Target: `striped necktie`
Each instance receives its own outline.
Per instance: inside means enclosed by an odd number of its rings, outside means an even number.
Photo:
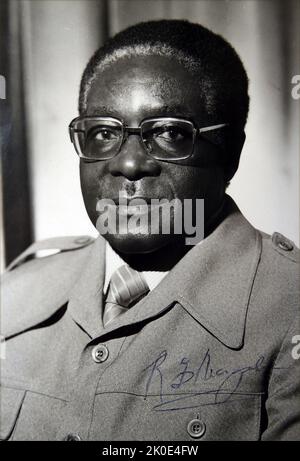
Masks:
[[[103,319],[103,325],[105,327],[116,318],[116,317],[125,312],[134,304],[149,292],[149,288],[143,274],[131,268],[125,264],[116,270],[111,277],[105,304]]]

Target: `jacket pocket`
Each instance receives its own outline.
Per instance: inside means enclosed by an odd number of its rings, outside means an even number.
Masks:
[[[139,428],[147,439],[155,432],[164,440],[189,440],[222,441],[259,440],[260,434],[260,422],[261,400],[260,394],[246,393],[223,395],[217,400],[213,391],[194,393],[173,396],[164,396],[163,402],[156,396],[147,396],[148,412],[145,411],[144,428],[141,421]],[[197,426],[199,431],[197,434]]]
[[[192,393],[166,394],[164,396],[151,394],[146,397],[127,392],[118,392],[104,393],[96,395],[94,410],[94,419],[90,433],[90,440],[118,440],[187,441],[217,441],[258,440],[260,436],[260,421],[261,395],[252,393],[221,396],[217,400],[213,391]]]
[[[11,439],[19,416],[23,401],[25,396],[26,390],[23,390],[9,387],[1,386],[0,393],[0,440],[7,440]]]

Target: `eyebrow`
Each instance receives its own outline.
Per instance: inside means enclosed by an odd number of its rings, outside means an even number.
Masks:
[[[190,118],[195,117],[195,114],[186,107],[180,104],[167,104],[169,105],[164,105],[159,108],[152,109],[148,110],[145,107],[145,114],[147,111],[147,117],[165,116],[169,116]],[[92,110],[88,111],[88,115],[93,116],[110,116],[117,117],[123,119],[122,115],[114,108],[110,106],[106,105],[101,105],[93,108]]]
[[[109,106],[101,105],[102,106],[98,106],[89,111],[88,110],[86,111],[88,115],[93,116],[111,115],[115,114],[120,115],[115,109]]]
[[[168,104],[170,105],[166,105],[162,106],[161,110],[164,116],[165,115],[170,115],[188,117],[192,117],[196,115],[189,109],[181,104]]]

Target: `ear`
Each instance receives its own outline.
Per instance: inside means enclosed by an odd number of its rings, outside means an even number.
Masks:
[[[233,133],[230,134],[230,138],[228,141],[228,149],[227,153],[228,157],[228,162],[226,162],[224,166],[224,170],[225,182],[228,183],[232,179],[238,168],[239,164],[240,157],[246,137],[244,130]]]

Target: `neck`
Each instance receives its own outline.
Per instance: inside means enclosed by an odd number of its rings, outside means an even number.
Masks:
[[[170,270],[187,252],[191,247],[184,244],[182,238],[171,243],[152,252],[147,253],[131,254],[127,254],[119,253],[122,259],[134,269],[138,271],[160,271],[165,272]]]

